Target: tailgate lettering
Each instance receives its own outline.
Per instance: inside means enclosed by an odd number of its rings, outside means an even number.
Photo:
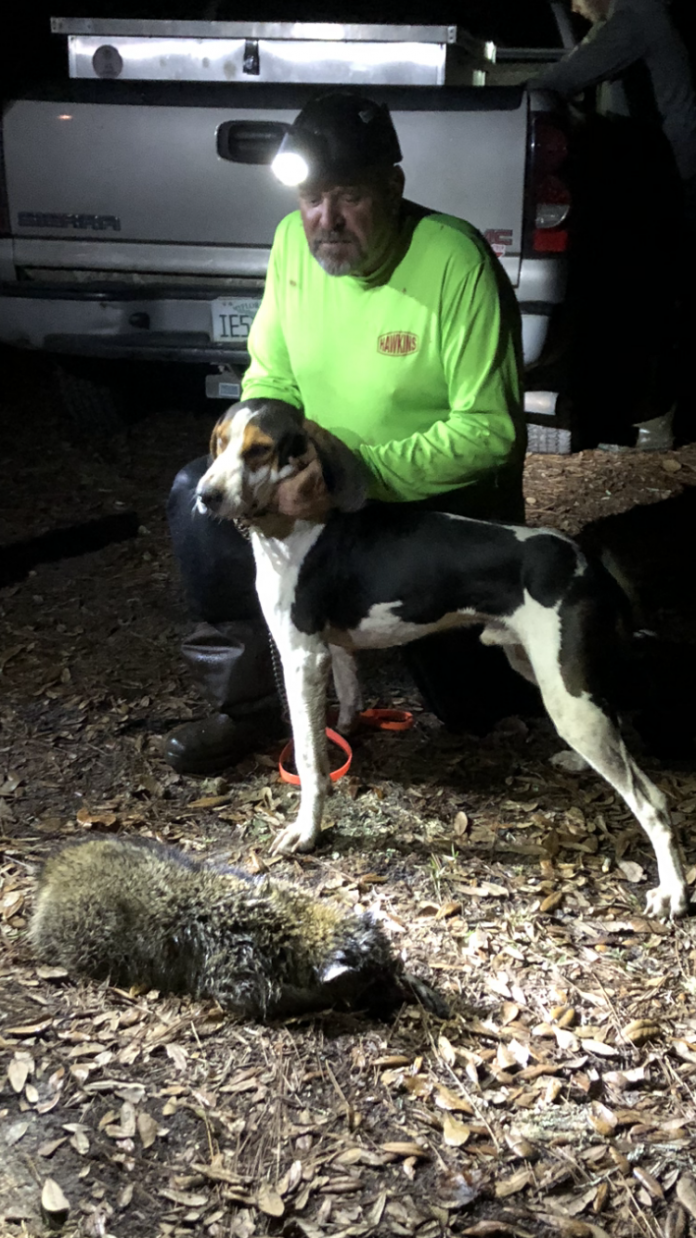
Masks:
[[[121,222],[119,217],[111,215],[28,212],[24,211],[18,213],[17,220],[18,228],[42,228],[104,231],[109,229],[116,231],[121,231]]]

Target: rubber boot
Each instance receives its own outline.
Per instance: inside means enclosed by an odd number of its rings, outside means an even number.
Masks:
[[[275,681],[268,633],[264,624],[257,621],[231,621],[213,625],[202,622],[182,644],[182,653],[203,695],[215,711],[209,716],[181,725],[170,732],[165,741],[164,757],[177,772],[188,774],[211,775],[224,771],[252,752],[279,738],[289,730],[289,724],[283,721],[281,706]]]

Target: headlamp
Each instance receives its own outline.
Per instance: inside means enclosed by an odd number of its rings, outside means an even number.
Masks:
[[[274,174],[285,186],[300,186],[308,180],[332,180],[338,183],[351,179],[376,166],[399,163],[403,155],[387,107],[362,96],[346,92],[335,92],[310,101],[287,130],[271,164]]]
[[[271,169],[278,180],[287,187],[299,186],[307,180],[310,174],[310,160],[300,147],[295,134],[290,129],[282,139],[280,146],[271,164]]]

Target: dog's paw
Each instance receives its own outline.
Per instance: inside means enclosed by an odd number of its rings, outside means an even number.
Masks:
[[[297,851],[309,851],[313,849],[319,836],[320,830],[312,826],[308,828],[302,825],[299,819],[286,827],[274,840],[270,848],[270,854],[291,854]]]
[[[686,913],[689,902],[689,893],[685,883],[680,883],[670,887],[663,885],[649,891],[646,900],[646,912],[649,917],[663,919],[677,918],[682,916]]]
[[[357,729],[359,722],[359,718],[362,707],[361,704],[360,709],[341,706],[339,714],[336,723],[336,730],[342,735],[346,736],[354,733]]]

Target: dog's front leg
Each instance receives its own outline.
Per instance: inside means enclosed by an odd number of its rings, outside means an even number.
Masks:
[[[292,628],[279,641],[279,634],[274,634],[280,652],[292,727],[295,761],[301,785],[300,809],[296,820],[286,827],[273,843],[271,849],[272,853],[312,850],[319,836],[323,809],[329,784],[329,767],[325,731],[326,689],[330,657],[327,645],[319,638],[305,635]]]
[[[343,734],[350,733],[360,712],[363,708],[363,702],[354,655],[343,647],[331,644],[330,649],[333,680],[339,704],[339,714],[337,724],[337,730]]]

